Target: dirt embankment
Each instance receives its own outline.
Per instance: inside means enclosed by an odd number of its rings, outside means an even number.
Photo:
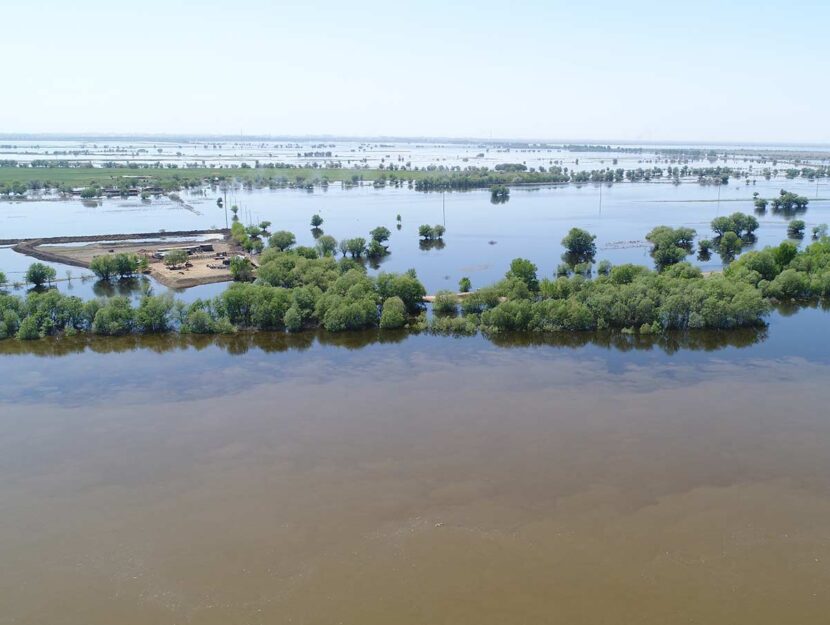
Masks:
[[[173,237],[184,237],[204,235],[210,235],[227,236],[230,231],[226,229],[203,229],[199,230],[164,231],[94,235],[83,235],[48,237],[30,238],[0,239],[0,246],[15,246],[22,243],[36,243],[37,245],[112,241],[126,241],[138,239],[167,239]]]
[[[149,273],[164,285],[175,288],[185,288],[202,284],[228,281],[233,278],[229,268],[225,263],[230,255],[237,252],[225,237],[227,230],[199,230],[195,231],[183,231],[105,235],[47,237],[36,239],[19,240],[12,246],[15,251],[41,260],[87,268],[95,257],[120,252],[142,256],[149,261]],[[182,266],[168,267],[156,256],[159,249],[169,250],[178,248],[188,250],[188,262]],[[201,240],[199,244],[211,244],[208,251],[193,250],[194,241],[180,240],[186,236],[219,235],[215,238]]]

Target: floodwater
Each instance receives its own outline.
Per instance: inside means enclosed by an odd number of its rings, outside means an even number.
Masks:
[[[776,314],[768,330],[757,333],[712,333],[693,340],[608,342],[600,338],[532,346],[501,339],[366,334],[336,337],[268,335],[212,339],[142,338],[0,344],[0,622],[102,625],[270,623],[340,624],[664,623],[819,624],[830,614],[830,464],[830,355],[825,313],[807,308],[795,316]]]
[[[570,150],[561,145],[548,147],[518,143],[510,146],[503,142],[461,141],[360,141],[344,139],[298,140],[282,139],[242,140],[202,139],[194,137],[166,138],[157,137],[124,139],[100,137],[91,139],[22,139],[4,138],[0,148],[0,160],[8,159],[26,163],[36,160],[63,160],[101,165],[111,162],[173,165],[177,167],[198,166],[221,167],[275,163],[285,163],[304,167],[332,164],[343,167],[368,166],[454,167],[481,166],[493,167],[501,162],[525,163],[529,168],[556,164],[578,170],[588,170],[611,166],[629,168],[670,162],[671,158],[683,158],[683,162],[692,166],[728,165],[734,167],[762,169],[794,164],[790,159],[798,158],[800,162],[818,164],[827,154],[827,148],[813,145],[792,146],[772,145],[767,146],[636,144],[607,146],[608,150]],[[666,149],[687,151],[684,155],[661,153]],[[760,154],[771,150],[777,154]]]
[[[490,284],[503,277],[512,258],[525,257],[536,263],[542,276],[552,276],[561,259],[561,240],[571,227],[582,227],[597,235],[598,259],[652,265],[644,237],[655,225],[688,226],[696,229],[700,238],[711,238],[710,223],[714,217],[740,211],[753,214],[752,192],[771,198],[783,187],[811,198],[806,213],[797,216],[807,222],[808,242],[811,227],[830,220],[830,188],[825,184],[783,179],[758,180],[754,186],[736,182],[720,188],[689,183],[625,183],[597,185],[514,188],[508,203],[492,205],[488,190],[439,194],[391,188],[375,189],[368,185],[347,190],[333,184],[328,190],[232,190],[227,203],[240,206],[239,217],[245,223],[272,222],[271,229],[294,231],[299,245],[315,244],[309,223],[315,212],[324,218],[322,230],[338,239],[360,236],[367,238],[370,230],[382,224],[391,230],[390,255],[372,270],[404,271],[414,266],[429,292],[456,288],[459,278],[469,276],[475,288]],[[224,226],[225,214],[216,204],[220,189],[206,189],[203,193],[181,193],[187,207],[168,200],[113,199],[89,202],[44,200],[23,202],[0,202],[0,220],[5,238],[203,229]],[[786,238],[786,225],[793,215],[774,214],[771,210],[759,217],[756,248],[777,244]],[[0,268],[13,280],[19,280],[31,260],[0,247]],[[423,224],[446,224],[443,246],[427,248],[419,244],[418,227]],[[187,290],[182,298],[211,297],[226,286],[214,284]],[[721,270],[722,260],[715,254],[709,260],[687,259],[707,270]],[[91,287],[74,281],[74,293],[88,297]],[[59,278],[69,269],[78,277],[84,270],[57,265]],[[156,284],[157,293],[166,290]]]

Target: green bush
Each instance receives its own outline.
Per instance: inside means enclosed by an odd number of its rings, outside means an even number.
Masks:
[[[380,320],[380,327],[384,329],[393,329],[403,327],[407,321],[407,310],[403,301],[400,297],[395,296],[384,299]]]
[[[440,316],[448,316],[457,315],[459,300],[456,294],[450,291],[443,290],[436,293],[433,303],[433,314]]]

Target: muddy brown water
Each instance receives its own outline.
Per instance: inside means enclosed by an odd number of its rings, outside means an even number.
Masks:
[[[825,624],[830,609],[830,366],[825,313],[815,310],[775,319],[768,331],[731,339],[649,344],[592,340],[543,344],[422,336],[325,340],[319,337],[206,340],[152,339],[63,342],[31,349],[7,341],[0,347],[0,622],[102,625],[274,623],[327,624],[680,623]]]

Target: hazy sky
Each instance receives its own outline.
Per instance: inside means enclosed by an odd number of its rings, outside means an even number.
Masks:
[[[830,81],[827,77],[830,13],[829,0],[611,1],[606,0],[488,1],[431,0],[370,2],[359,0],[280,2],[260,0],[211,1],[141,0],[135,2],[6,0],[2,4],[0,133],[28,132],[318,134],[570,139],[790,142],[830,142]]]

